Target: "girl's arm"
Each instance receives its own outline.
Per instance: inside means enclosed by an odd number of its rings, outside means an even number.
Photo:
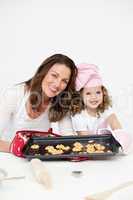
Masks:
[[[115,115],[114,113],[110,115],[107,120],[108,125],[110,126],[112,130],[121,129],[122,129],[121,123],[119,121],[116,115],[116,113]]]
[[[10,142],[5,141],[1,140],[0,141],[0,152],[11,152],[9,150],[10,146]]]
[[[72,124],[71,118],[69,114],[67,115],[63,118],[63,119],[56,123],[54,124],[58,124],[58,129],[57,127],[58,132],[55,132],[55,133],[60,134],[65,136],[66,134],[66,136],[69,135],[74,135],[75,134],[74,131]],[[54,132],[54,130],[52,131]]]
[[[91,131],[76,131],[79,136],[86,135],[90,135],[95,134]]]
[[[107,121],[113,131],[112,133],[115,139],[120,143],[123,148],[124,152],[127,153],[131,151],[129,150],[133,148],[133,139],[131,135],[132,134],[129,134],[126,130],[122,129],[122,127],[116,115],[115,114],[111,114],[108,118]]]
[[[71,116],[72,121],[72,125],[74,130],[77,134],[78,135],[82,135],[80,136],[84,135],[88,135],[95,134],[90,131],[88,131],[88,126],[87,122],[88,122],[86,118],[85,116],[84,118],[84,114],[80,113],[78,113],[73,116]]]

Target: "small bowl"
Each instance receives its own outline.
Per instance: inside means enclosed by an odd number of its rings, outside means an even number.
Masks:
[[[7,177],[7,173],[4,169],[0,168],[0,183]]]

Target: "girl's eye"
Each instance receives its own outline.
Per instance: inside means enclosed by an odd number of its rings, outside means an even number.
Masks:
[[[101,94],[101,91],[97,91],[96,94]]]
[[[91,93],[89,92],[87,92],[86,95],[91,95]]]

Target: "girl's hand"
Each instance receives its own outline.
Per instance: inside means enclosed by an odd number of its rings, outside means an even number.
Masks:
[[[122,129],[121,123],[119,121],[116,115],[116,113],[115,115],[114,113],[110,115],[107,120],[107,124],[111,127],[112,130],[118,129]]]
[[[115,139],[119,142],[123,149],[124,153],[129,153],[131,148],[132,148],[133,144],[133,139],[131,135],[132,134],[130,134],[126,131],[122,129],[118,129],[113,131],[112,132],[112,133]]]
[[[77,134],[81,136],[82,136],[85,135],[83,136],[88,135],[94,135],[95,134],[94,131],[77,131]]]

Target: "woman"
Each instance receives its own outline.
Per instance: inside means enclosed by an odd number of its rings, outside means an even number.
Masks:
[[[10,152],[9,151],[10,144],[17,130],[33,130],[48,131],[49,128],[53,128],[53,132],[57,132],[63,135],[69,134],[73,134],[71,123],[69,116],[69,111],[71,106],[72,94],[75,90],[75,80],[77,73],[77,69],[73,61],[68,57],[64,55],[60,54],[56,54],[49,57],[42,63],[33,77],[29,80],[25,82],[8,89],[1,97],[0,102],[0,151]],[[54,123],[58,121],[60,123]]]

